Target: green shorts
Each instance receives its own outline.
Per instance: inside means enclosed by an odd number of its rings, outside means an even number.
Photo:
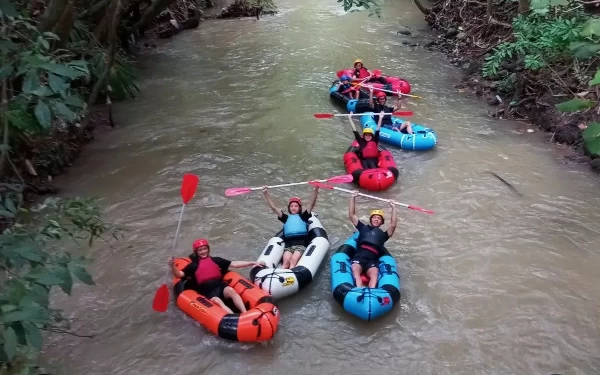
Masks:
[[[296,252],[300,252],[301,254],[305,251],[305,247],[300,245],[294,245],[296,246],[292,246],[285,248],[285,251],[288,251],[292,253]]]

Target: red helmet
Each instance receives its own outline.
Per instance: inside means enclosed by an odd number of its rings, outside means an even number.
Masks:
[[[203,238],[199,239],[197,239],[193,244],[193,249],[194,251],[198,249],[199,247],[206,246],[210,248],[207,240]]]
[[[288,207],[291,203],[295,202],[299,204],[297,205],[302,205],[300,198],[296,197],[291,197],[288,202]]]
[[[381,91],[379,91],[376,95],[377,98],[381,98],[382,97],[387,98],[387,97],[386,93],[385,93]]]

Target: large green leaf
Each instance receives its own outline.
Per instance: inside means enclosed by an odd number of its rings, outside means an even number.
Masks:
[[[69,268],[74,275],[82,282],[85,284],[90,285],[95,285],[95,284],[91,276],[87,271],[86,269],[79,265],[74,264],[70,263],[72,264],[69,264]]]
[[[593,79],[589,81],[589,85],[590,87],[593,86],[600,84],[600,69],[598,69]]]
[[[63,101],[65,104],[71,106],[79,108],[84,108],[86,104],[85,103],[82,99],[75,95],[71,95],[66,97]]]
[[[555,104],[557,109],[562,112],[575,112],[580,110],[592,108],[596,105],[595,101],[586,100],[575,98],[563,103]]]
[[[52,119],[51,117],[51,113],[49,108],[41,99],[37,104],[34,110],[34,113],[36,118],[41,126],[46,129],[50,128]]]
[[[600,36],[600,19],[595,17],[590,17],[584,24],[581,33],[582,36]]]
[[[61,288],[66,294],[71,295],[71,293],[73,282],[70,271],[64,266],[57,266],[54,270],[54,274],[63,281],[59,286],[61,287]]]
[[[49,316],[48,311],[42,307],[38,305],[32,304],[33,305],[24,306],[19,310],[8,313],[3,315],[2,320],[4,323],[23,322],[45,323]]]
[[[589,124],[587,128],[584,130],[583,135],[584,143],[586,148],[591,154],[596,156],[600,156],[600,123],[593,122]]]
[[[13,201],[10,197],[7,196],[5,199],[4,203],[4,207],[9,211],[13,213],[15,213],[17,212],[17,208]]]
[[[22,89],[23,93],[28,94],[32,93],[34,91],[39,88],[41,84],[36,70],[34,69],[29,71],[26,75],[22,85]]]
[[[9,77],[13,74],[14,68],[12,65],[6,64],[7,65],[2,65],[0,68],[0,79],[8,78]]]
[[[11,326],[5,329],[3,335],[3,339],[4,343],[3,346],[4,352],[9,361],[16,355],[17,347],[17,336],[15,331]]]
[[[16,216],[11,212],[0,208],[0,217],[10,218],[14,218]]]
[[[76,117],[76,114],[72,111],[64,104],[61,102],[57,101],[54,103],[54,107],[57,113],[63,117],[68,121],[66,122],[71,122],[75,121]]]
[[[11,1],[9,0],[0,0],[0,13],[8,17],[12,17],[14,18],[18,17],[18,13],[11,3]]]
[[[61,64],[51,63],[47,63],[40,66],[40,67],[52,73],[62,76],[68,77],[72,79],[85,75],[84,73],[67,65]]]
[[[57,75],[50,73],[48,75],[48,82],[51,89],[57,94],[66,89],[71,85],[69,83],[65,81],[65,79]]]
[[[580,60],[587,60],[597,55],[598,51],[600,51],[600,44],[588,42],[573,42],[569,44],[569,48],[572,53],[574,57]]]
[[[29,113],[21,110],[10,110],[5,113],[10,123],[15,127],[23,131],[32,131],[38,129],[38,123],[36,120],[36,118]]]
[[[45,259],[45,254],[36,247],[32,245],[28,246],[27,245],[23,246],[17,247],[15,249],[19,256],[24,259],[39,263],[43,263]]]
[[[48,307],[49,301],[49,292],[47,288],[47,287],[37,284],[33,284],[30,290],[29,291],[29,295],[33,301],[37,303],[41,306],[44,307]]]
[[[51,286],[56,285],[60,285],[63,281],[62,279],[57,276],[49,270],[45,270],[47,271],[43,273],[37,277],[36,277],[35,281],[40,284],[45,285]]]
[[[53,90],[49,87],[44,85],[45,86],[40,86],[35,90],[31,92],[33,94],[39,97],[46,97],[51,96],[55,94]]]
[[[39,350],[41,349],[43,342],[42,336],[40,330],[36,324],[32,323],[25,323],[23,325],[25,329],[27,341],[30,345]]]

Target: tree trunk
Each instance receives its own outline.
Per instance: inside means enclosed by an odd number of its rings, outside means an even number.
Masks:
[[[71,5],[69,0],[51,0],[44,13],[40,19],[38,26],[38,30],[41,32],[51,31],[60,19],[66,7]]]
[[[493,0],[487,0],[486,5],[486,13],[487,19],[488,21],[493,19]]]
[[[425,15],[428,15],[431,11],[430,9],[422,4],[421,4],[420,0],[413,0],[418,9]]]
[[[140,20],[126,31],[126,34],[129,35],[133,33],[139,29],[146,26],[152,22],[161,12],[177,0],[156,0],[150,7],[146,8]]]

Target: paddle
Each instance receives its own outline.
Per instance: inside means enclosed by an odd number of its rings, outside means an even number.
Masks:
[[[382,89],[380,88],[376,88],[372,86],[364,85],[360,83],[352,83],[352,85],[356,85],[367,88],[380,91],[398,95],[405,96],[413,98],[422,99],[422,97],[416,95],[406,94],[400,92],[396,92],[389,90]]]
[[[417,206],[405,204],[400,202],[392,201],[393,204],[404,207],[409,209],[426,213],[430,214],[434,214],[434,211],[422,208]],[[317,181],[312,181],[308,183],[312,184],[311,185],[333,190],[337,190],[352,194],[353,191],[346,189],[341,188],[328,185],[322,183]],[[377,200],[388,202],[386,199],[362,193],[358,193],[358,195]]]
[[[199,180],[198,176],[188,173],[184,174],[180,192],[183,203],[171,251],[171,257],[173,257],[176,243],[181,226],[184,210],[186,205],[191,199],[194,196]],[[166,282],[158,288],[154,297],[152,308],[156,311],[159,312],[164,312],[167,310],[169,301],[169,289],[166,283],[168,281],[171,270],[169,267],[166,277]]]
[[[263,187],[242,187],[240,188],[230,188],[225,191],[225,196],[229,197],[247,194],[253,191],[263,189]],[[320,180],[315,180],[319,182],[340,183],[350,183],[354,180],[351,174],[346,175],[341,175],[332,177],[328,179]],[[309,183],[310,181],[302,182],[276,185],[268,186],[268,188],[274,188],[291,186],[305,184]]]
[[[344,114],[340,114],[320,113],[315,113],[313,116],[318,119],[329,119],[335,117],[344,117],[357,116],[361,116],[365,115],[364,113]],[[399,116],[413,116],[413,112],[411,111],[395,111],[397,112],[389,113],[385,113],[384,116],[385,116],[389,115],[398,117]]]

